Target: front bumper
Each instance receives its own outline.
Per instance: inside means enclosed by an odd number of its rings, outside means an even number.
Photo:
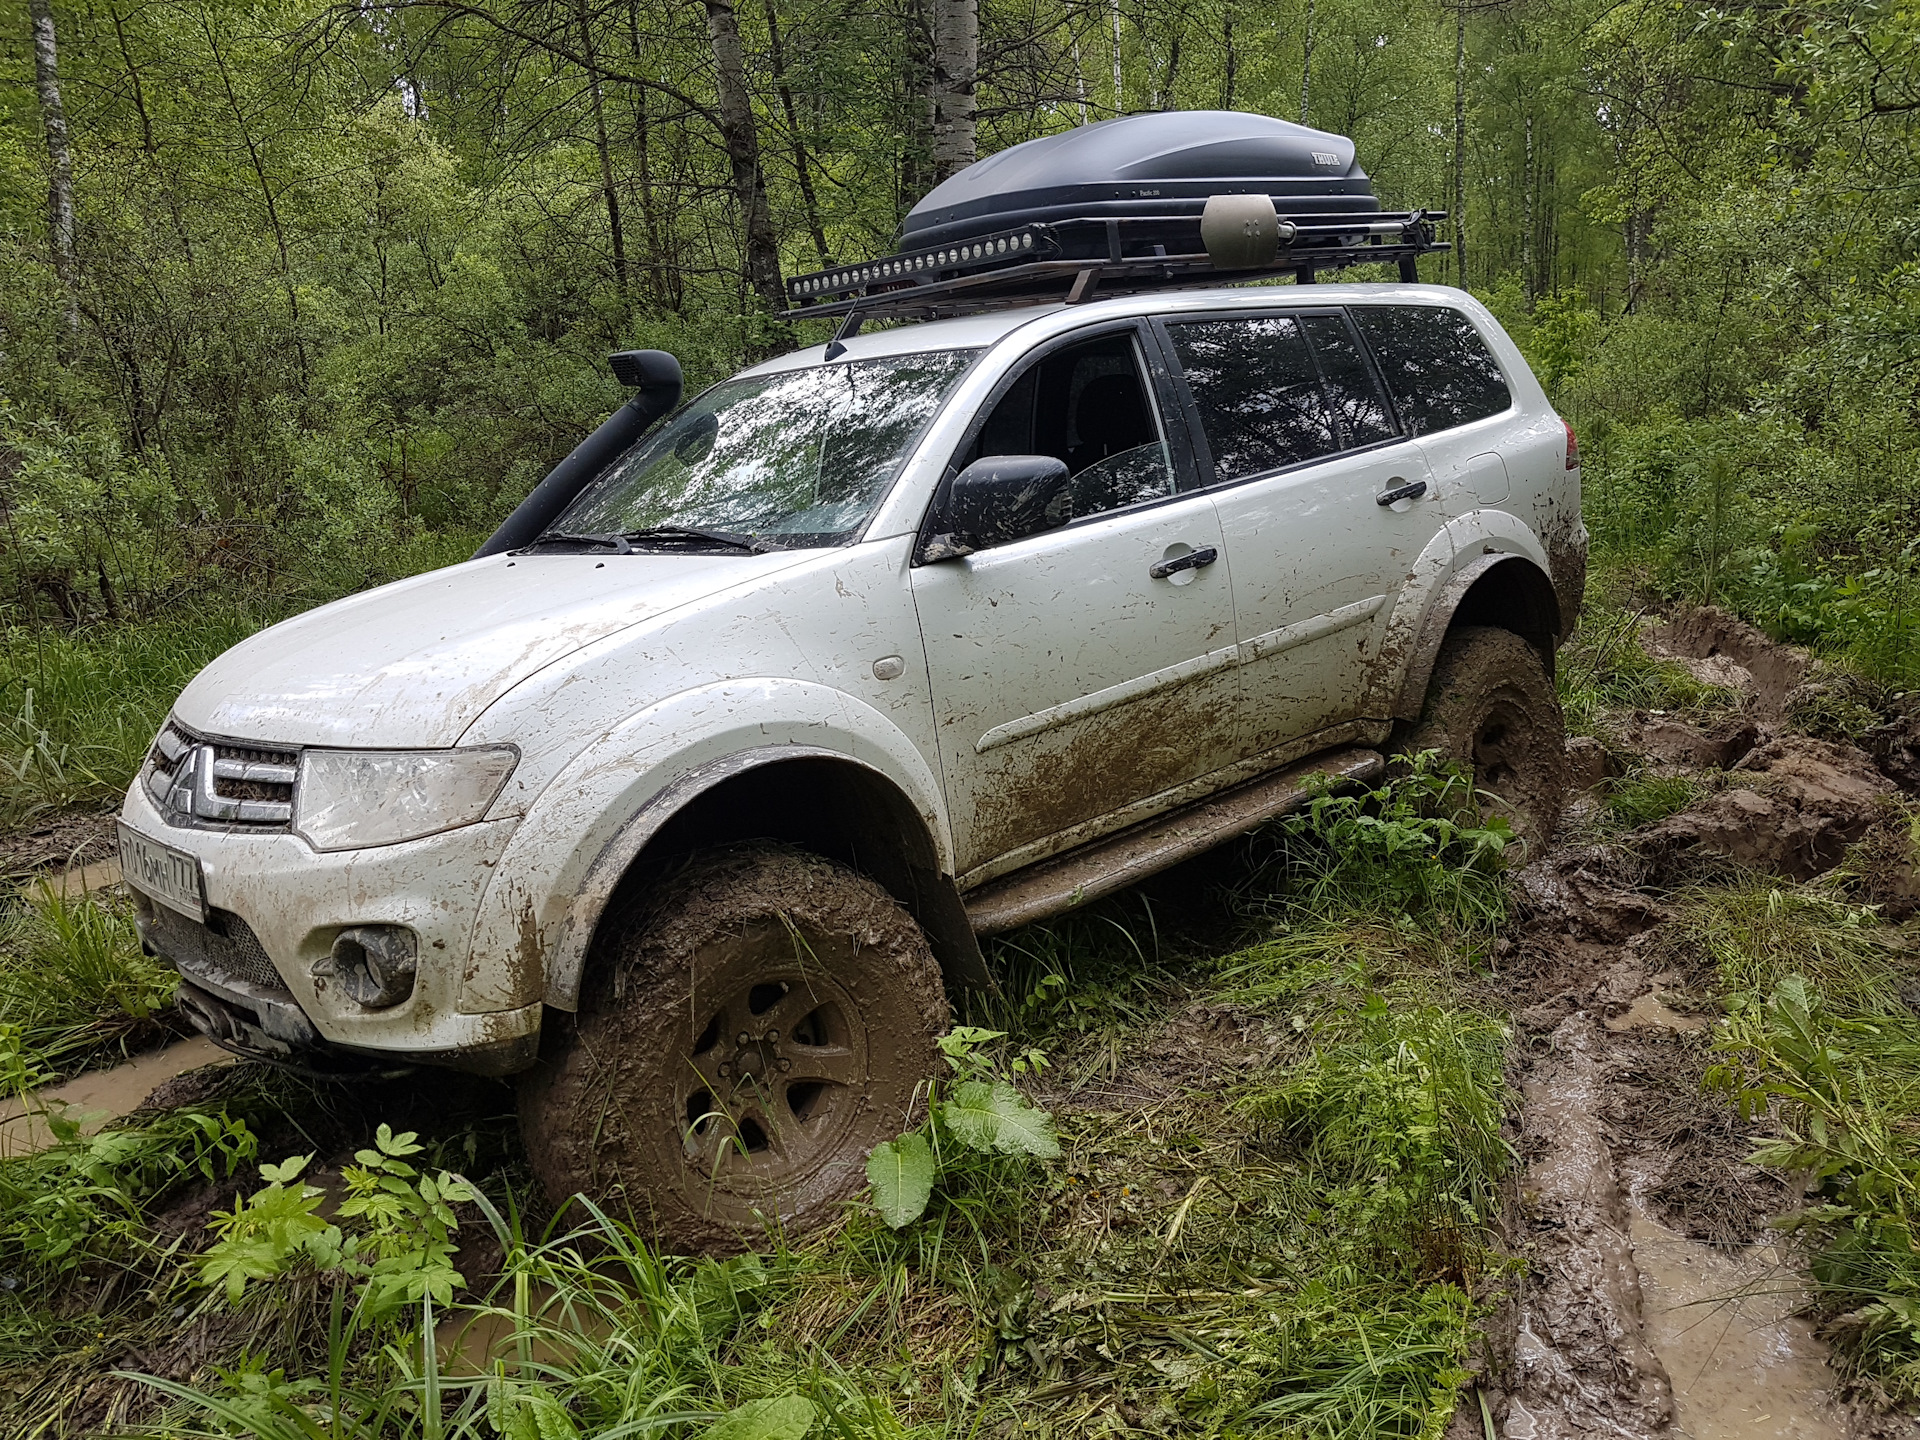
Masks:
[[[518,821],[497,819],[399,845],[319,854],[294,835],[170,827],[137,783],[122,808],[128,826],[200,859],[210,916],[206,926],[159,906],[135,890],[144,941],[178,968],[194,992],[182,992],[187,1013],[211,1038],[266,1058],[294,1059],[298,1053],[331,1046],[385,1059],[502,1073],[532,1063],[543,1009],[537,1004],[466,1014],[458,1006],[462,979],[477,963],[470,944],[479,901]],[[404,925],[417,937],[418,970],[412,994],[394,1006],[374,1010],[360,1005],[328,978],[324,964],[341,930],[360,925]]]

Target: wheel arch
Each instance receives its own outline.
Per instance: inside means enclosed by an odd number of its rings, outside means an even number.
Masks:
[[[731,755],[687,773],[655,795],[610,837],[573,902],[566,931],[547,958],[545,1002],[564,1011],[576,1008],[594,937],[618,898],[669,871],[674,861],[702,849],[752,839],[781,840],[846,864],[883,886],[920,924],[948,982],[973,988],[991,985],[984,960],[953,879],[942,870],[934,835],[918,806],[889,776],[841,751],[783,744]]]
[[[1559,597],[1547,572],[1529,555],[1509,551],[1480,554],[1448,575],[1426,609],[1391,712],[1392,719],[1409,722],[1420,719],[1434,665],[1448,633],[1459,626],[1490,626],[1519,634],[1537,651],[1550,677],[1553,672],[1556,642],[1563,631]]]

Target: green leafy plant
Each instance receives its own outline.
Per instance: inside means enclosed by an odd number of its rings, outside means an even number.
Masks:
[[[257,1139],[241,1119],[189,1110],[175,1111],[142,1124],[112,1127],[86,1137],[78,1119],[51,1107],[39,1113],[54,1137],[54,1144],[31,1155],[0,1162],[0,1268],[18,1266],[34,1273],[61,1276],[95,1260],[127,1260],[150,1251],[153,1243],[144,1219],[150,1205],[195,1174],[208,1181],[224,1180],[255,1153]]]
[[[1507,913],[1501,875],[1513,834],[1503,816],[1478,817],[1470,779],[1428,752],[1408,758],[1400,772],[1375,789],[1346,794],[1324,788],[1302,810],[1281,817],[1266,828],[1263,842],[1272,848],[1244,892],[1251,907],[1288,917],[1339,910],[1438,917],[1468,928],[1492,926]]]
[[[1006,1038],[1006,1033],[962,1025],[940,1039],[942,1054],[957,1077],[951,1084],[930,1083],[928,1120],[919,1128],[873,1148],[866,1166],[876,1208],[889,1226],[900,1230],[920,1219],[927,1210],[936,1184],[966,1156],[1058,1158],[1060,1151],[1051,1116],[1031,1104],[981,1052],[983,1048]],[[1045,1065],[1045,1056],[1031,1048],[1015,1057],[1008,1067],[1016,1074],[1033,1073]]]
[[[477,1192],[463,1177],[444,1171],[429,1177],[405,1159],[423,1151],[413,1131],[396,1135],[384,1123],[378,1129],[375,1148],[356,1151],[356,1164],[342,1169],[345,1196],[336,1209],[344,1225],[331,1223],[321,1213],[328,1192],[300,1180],[312,1157],[299,1156],[260,1168],[267,1185],[212,1220],[219,1238],[200,1261],[206,1284],[223,1286],[230,1303],[239,1301],[248,1283],[274,1278],[303,1263],[323,1272],[336,1272],[362,1283],[370,1313],[377,1316],[429,1297],[443,1305],[450,1305],[454,1288],[466,1282],[451,1262],[459,1222],[451,1206],[477,1199]]]

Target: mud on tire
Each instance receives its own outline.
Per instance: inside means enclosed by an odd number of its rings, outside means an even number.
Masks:
[[[578,1015],[561,1018],[520,1089],[520,1125],[535,1172],[555,1206],[580,1192],[651,1225],[662,1247],[674,1251],[737,1249],[776,1225],[792,1233],[825,1223],[864,1183],[867,1151],[905,1128],[917,1088],[933,1073],[949,1014],[936,961],[919,926],[881,886],[828,859],[782,846],[754,844],[703,853],[607,918],[596,938]]]
[[[1470,770],[1477,788],[1494,797],[1489,809],[1504,816],[1536,855],[1550,842],[1561,813],[1565,795],[1564,721],[1552,680],[1538,652],[1521,636],[1501,628],[1461,627],[1448,634],[1432,671],[1422,717],[1398,747],[1406,754],[1432,749]]]

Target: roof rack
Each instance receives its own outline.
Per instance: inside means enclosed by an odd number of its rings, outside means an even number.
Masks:
[[[1054,302],[1077,303],[1108,295],[1234,284],[1292,273],[1298,283],[1312,283],[1319,272],[1370,263],[1396,263],[1401,281],[1414,281],[1417,257],[1452,248],[1435,238],[1435,225],[1448,219],[1446,211],[1362,212],[1277,216],[1268,197],[1236,194],[1209,198],[1204,213],[1078,217],[1021,225],[946,245],[897,252],[876,259],[796,276],[787,282],[791,320],[845,316],[852,325],[879,318],[933,318]]]

